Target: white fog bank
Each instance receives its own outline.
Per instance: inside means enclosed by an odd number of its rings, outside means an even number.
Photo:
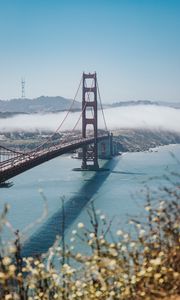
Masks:
[[[167,107],[160,107],[153,105],[136,106],[120,107],[105,109],[104,112],[107,124],[109,130],[115,129],[128,128],[133,128],[156,129],[171,130],[180,132],[180,109],[171,108]],[[26,115],[19,115],[9,118],[4,119],[0,119],[0,131],[28,130],[54,130],[58,127],[67,112],[61,112],[59,113],[51,113],[42,115],[38,114]],[[71,130],[76,123],[80,115],[80,112],[70,113],[61,130]],[[101,112],[99,110],[99,128],[104,129],[104,125]],[[77,127],[77,128],[77,129],[81,129],[81,119]]]

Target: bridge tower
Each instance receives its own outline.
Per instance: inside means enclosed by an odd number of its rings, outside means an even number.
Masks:
[[[98,132],[98,128],[97,123],[98,125],[97,108],[97,80],[96,73],[91,74],[91,73],[87,74],[83,73],[82,99],[82,137],[85,138],[87,137],[88,128],[87,128],[90,124],[93,128],[94,144],[88,146],[84,146],[83,148],[82,159],[82,164],[81,168],[84,170],[97,170],[99,169],[98,158],[98,145],[97,140]],[[91,84],[91,86],[89,86],[89,81]]]

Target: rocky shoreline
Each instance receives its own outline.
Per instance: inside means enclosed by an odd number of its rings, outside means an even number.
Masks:
[[[172,131],[157,130],[139,129],[120,129],[113,132],[114,138],[116,140],[120,143],[121,148],[120,151],[125,152],[135,152],[146,151],[150,149],[150,148],[154,148],[158,146],[160,146],[172,144],[179,144],[180,142],[180,133]]]

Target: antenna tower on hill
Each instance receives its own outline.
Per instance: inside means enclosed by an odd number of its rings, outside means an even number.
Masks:
[[[22,79],[21,82],[21,98],[24,99],[25,97],[25,79]]]

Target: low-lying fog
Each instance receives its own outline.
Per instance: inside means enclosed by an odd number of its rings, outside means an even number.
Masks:
[[[104,112],[108,128],[108,129],[133,128],[158,129],[171,130],[180,132],[180,109],[177,109],[165,107],[160,107],[153,105],[144,105],[140,106],[135,106],[121,107],[105,109]],[[51,130],[55,130],[59,125],[67,112],[60,112],[58,113],[39,114],[25,115],[19,115],[9,118],[4,119],[0,119],[0,131],[27,130],[31,130],[33,131],[39,129]],[[80,112],[76,112],[74,113],[70,113],[67,119],[60,130],[71,130],[76,123],[80,115]],[[99,110],[99,128],[104,129],[104,125],[102,117],[102,114]],[[81,120],[76,128],[79,129],[81,128]]]

